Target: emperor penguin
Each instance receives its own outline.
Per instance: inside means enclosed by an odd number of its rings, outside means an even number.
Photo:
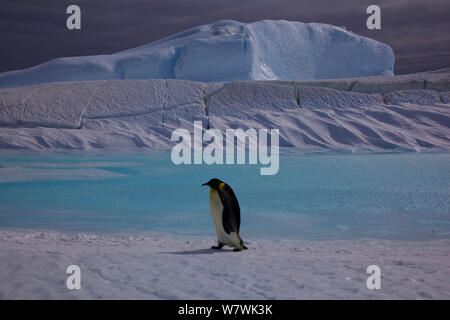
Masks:
[[[248,248],[243,245],[243,240],[239,237],[240,221],[240,209],[238,201],[231,187],[219,179],[213,178],[208,182],[201,185],[210,187],[210,210],[213,219],[219,245],[210,247],[213,249],[220,249],[225,245],[236,248],[233,251],[240,251]]]

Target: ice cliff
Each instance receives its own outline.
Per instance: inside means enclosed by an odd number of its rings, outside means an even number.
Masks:
[[[280,130],[280,146],[285,147],[295,147],[304,150],[346,150],[351,151],[416,150],[450,150],[450,69],[440,71],[398,76],[368,77],[345,79],[290,81],[244,81],[207,83],[173,79],[133,80],[108,80],[52,83],[12,88],[0,89],[0,149],[92,149],[103,148],[124,149],[135,148],[168,149],[175,144],[170,139],[173,130],[181,127],[193,132],[193,121],[201,120],[205,129],[209,126],[223,131],[227,128],[274,128]]]

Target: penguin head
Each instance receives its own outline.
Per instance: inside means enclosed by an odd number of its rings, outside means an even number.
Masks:
[[[213,189],[217,189],[219,188],[219,184],[224,182],[222,182],[222,181],[216,178],[214,178],[212,179],[206,183],[202,184],[202,186],[208,186]]]

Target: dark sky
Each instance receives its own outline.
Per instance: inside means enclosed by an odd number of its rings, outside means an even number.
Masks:
[[[0,7],[0,72],[29,67],[57,57],[102,54],[112,53],[151,42],[191,27],[224,19],[231,19],[245,22],[249,22],[265,19],[281,19],[305,22],[319,22],[342,26],[356,33],[376,39],[391,46],[396,56],[395,73],[400,74],[450,67],[450,0],[385,0],[381,1],[369,0],[2,0]],[[82,30],[70,31],[66,29],[66,7],[71,4],[78,4],[82,9]],[[366,25],[366,7],[371,4],[378,4],[381,8],[381,30],[367,30]]]

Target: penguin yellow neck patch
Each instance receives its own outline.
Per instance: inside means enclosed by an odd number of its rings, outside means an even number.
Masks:
[[[244,131],[243,129],[225,129],[225,138],[220,130],[216,129],[203,130],[202,121],[194,121],[194,136],[186,129],[179,128],[173,131],[171,137],[171,141],[179,142],[172,148],[171,159],[175,165],[186,164],[223,164],[228,165],[235,164],[247,164],[254,165],[261,164],[260,175],[274,175],[278,173],[279,169],[279,129],[248,129]],[[203,142],[210,142],[208,143],[203,150]],[[268,135],[270,135],[270,145],[268,141]]]

